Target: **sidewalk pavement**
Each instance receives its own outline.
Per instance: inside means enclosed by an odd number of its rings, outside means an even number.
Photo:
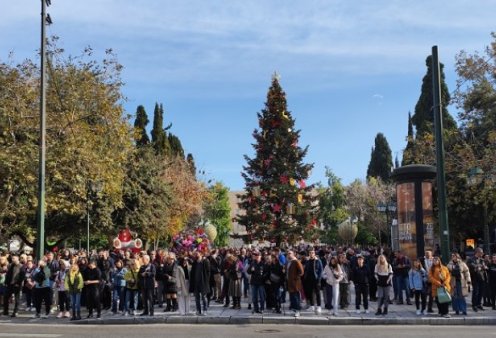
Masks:
[[[33,318],[34,312],[20,312],[18,317],[14,318],[4,316],[0,316],[0,323],[17,323],[21,324],[30,323],[45,323],[49,325],[86,324],[118,325],[141,324],[233,324],[237,325],[250,324],[290,324],[313,325],[496,325],[496,311],[486,307],[484,311],[472,312],[470,304],[467,304],[469,309],[467,316],[456,315],[451,311],[451,318],[441,318],[437,313],[420,316],[416,315],[415,305],[389,305],[389,314],[376,316],[377,302],[369,302],[369,314],[363,313],[357,314],[354,305],[350,305],[347,310],[340,310],[337,317],[330,315],[328,310],[322,309],[322,314],[318,315],[308,309],[301,311],[300,317],[295,317],[293,311],[288,310],[289,303],[284,304],[282,315],[267,311],[262,314],[252,314],[252,311],[247,309],[248,304],[247,299],[242,299],[242,310],[233,310],[215,302],[211,303],[206,317],[193,315],[195,307],[193,300],[191,304],[192,315],[181,316],[177,313],[163,312],[162,308],[155,307],[155,316],[124,316],[120,314],[114,315],[109,311],[104,311],[100,319],[92,318],[87,320],[83,310],[83,319],[78,321],[69,321],[69,319],[56,319],[56,313],[51,315],[46,319]],[[435,304],[433,309],[437,312]]]

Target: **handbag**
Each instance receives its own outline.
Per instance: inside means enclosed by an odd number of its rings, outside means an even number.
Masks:
[[[451,297],[449,293],[447,292],[445,287],[438,287],[437,290],[437,294],[438,302],[441,304],[443,304],[451,302]]]
[[[279,283],[281,278],[280,277],[280,276],[273,272],[269,274],[271,275],[270,276],[269,278],[271,282],[275,283]]]

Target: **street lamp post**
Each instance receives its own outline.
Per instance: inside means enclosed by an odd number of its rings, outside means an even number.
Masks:
[[[90,252],[90,209],[92,201],[91,202],[91,197],[96,194],[100,192],[103,188],[103,185],[101,181],[93,181],[89,180],[87,183],[87,254],[89,258]]]
[[[396,212],[396,205],[394,202],[390,202],[386,204],[381,203],[377,205],[377,210],[382,213],[385,213],[386,217],[386,229],[390,228],[389,227],[389,215],[390,211],[392,213]],[[380,229],[379,232],[379,242],[382,246],[381,234]],[[391,244],[392,238],[391,237],[391,241],[387,241]],[[391,231],[388,232],[391,233]],[[391,246],[392,248],[392,243]]]
[[[475,167],[470,169],[468,174],[467,183],[471,186],[477,186],[482,185],[483,188],[487,186],[488,183],[491,184],[491,188],[496,182],[496,172],[485,173],[480,167]],[[484,253],[491,254],[490,238],[489,233],[488,207],[488,202],[487,198],[484,198],[482,203],[483,207],[483,229],[484,249]]]

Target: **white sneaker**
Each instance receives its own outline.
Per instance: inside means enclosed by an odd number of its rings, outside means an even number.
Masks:
[[[424,310],[422,310],[421,313],[421,315],[426,315],[426,311]]]
[[[332,310],[330,310],[328,314],[329,315],[334,315],[334,311]]]
[[[62,318],[63,316],[63,312],[61,312],[55,317],[58,318]]]
[[[300,317],[300,312],[299,311],[295,311],[294,316],[294,317],[298,318],[296,317]]]
[[[322,312],[322,310],[320,306],[318,306],[315,311],[316,314],[320,315]]]
[[[357,309],[356,312],[356,314],[360,314],[361,313],[360,309]]]
[[[309,309],[312,313],[313,312],[315,311],[315,307],[314,306],[310,306]]]
[[[338,312],[336,311],[334,311],[333,314],[333,316],[338,316]]]
[[[365,314],[369,314],[369,310],[368,309],[364,311]]]
[[[421,310],[416,310],[416,315],[421,315]]]

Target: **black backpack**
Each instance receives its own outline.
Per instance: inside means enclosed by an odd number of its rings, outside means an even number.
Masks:
[[[46,277],[44,270],[40,270],[33,276],[33,280],[39,284],[40,286],[45,281]]]

